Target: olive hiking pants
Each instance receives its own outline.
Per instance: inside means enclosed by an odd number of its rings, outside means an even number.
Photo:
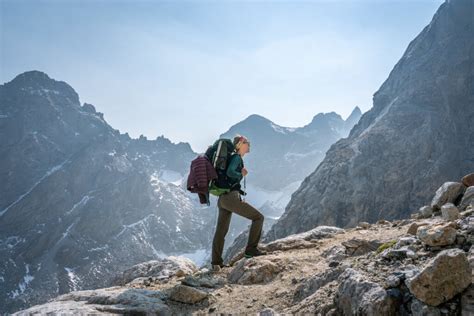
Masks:
[[[251,253],[256,250],[261,236],[264,217],[260,212],[251,205],[244,201],[242,201],[239,191],[230,191],[230,192],[220,195],[217,203],[219,211],[216,230],[213,240],[212,251],[212,259],[211,264],[217,265],[223,263],[222,254],[226,235],[228,231],[231,219],[232,213],[235,213],[251,220],[252,221],[249,233],[248,242],[245,251]]]

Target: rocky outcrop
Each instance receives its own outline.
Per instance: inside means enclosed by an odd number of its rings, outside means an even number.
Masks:
[[[343,315],[366,315],[370,316],[383,315],[397,315],[397,301],[395,297],[391,297],[387,291],[383,287],[376,283],[368,281],[361,273],[349,268],[339,277],[339,282],[340,284],[335,299],[336,305]]]
[[[156,291],[144,289],[134,289],[119,287],[112,287],[95,290],[74,291],[60,296],[53,301],[47,304],[34,306],[25,310],[12,314],[13,315],[26,315],[39,314],[43,315],[50,314],[61,314],[65,313],[72,314],[96,314],[100,313],[109,314],[143,314],[170,315],[171,311],[169,307],[164,304],[164,294],[160,291]]]
[[[153,260],[137,264],[126,270],[119,276],[115,279],[114,284],[120,285],[124,285],[138,278],[146,279],[153,278],[153,281],[161,281],[169,278],[173,276],[180,276],[189,275],[197,271],[198,269],[194,262],[188,258],[182,257],[171,256],[157,260]]]
[[[472,18],[473,2],[469,0],[453,0],[444,2],[437,11],[432,20],[408,46],[403,55],[374,96],[372,108],[364,114],[345,139],[340,140],[330,147],[324,159],[310,175],[306,177],[287,205],[284,213],[266,236],[269,240],[308,230],[319,225],[331,225],[341,227],[354,227],[361,221],[375,223],[380,217],[388,220],[406,218],[421,206],[426,205],[432,200],[434,190],[447,181],[456,181],[474,169],[474,131],[463,127],[471,126],[474,119],[474,90],[471,86],[474,68],[469,66],[473,61],[474,39],[473,35],[474,22]]]
[[[228,277],[229,283],[248,284],[253,284],[266,283],[271,281],[282,269],[282,267],[271,261],[255,258],[251,260],[242,259],[237,262]]]

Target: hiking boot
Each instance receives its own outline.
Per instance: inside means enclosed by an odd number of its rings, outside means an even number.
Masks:
[[[212,264],[211,270],[214,272],[218,272],[223,268],[231,267],[227,264],[220,263],[222,264]]]
[[[250,251],[245,251],[244,256],[247,258],[249,258],[257,256],[265,255],[268,253],[257,248],[256,250]]]

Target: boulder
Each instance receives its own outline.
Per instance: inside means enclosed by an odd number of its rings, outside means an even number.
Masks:
[[[344,315],[397,315],[398,300],[391,296],[378,284],[370,281],[363,275],[354,269],[348,268],[339,276],[339,286],[335,298],[336,305],[340,313]]]
[[[319,226],[313,229],[302,233],[290,235],[286,237],[273,241],[263,246],[262,248],[268,251],[285,250],[303,248],[311,248],[317,245],[311,241],[332,237],[336,234],[345,233],[344,229],[336,227],[328,226]]]
[[[414,298],[411,303],[411,312],[413,316],[441,316],[441,313],[439,309],[435,307],[427,305],[415,298]]]
[[[26,310],[20,311],[12,315],[30,315],[37,314],[44,315],[48,314],[57,315],[63,314],[78,315],[119,314],[131,315],[138,314],[171,315],[171,312],[168,306],[164,304],[165,295],[160,291],[156,291],[144,289],[138,289],[114,286],[115,287],[104,288],[93,290],[74,291],[57,297],[44,304],[31,307]]]
[[[467,288],[471,283],[471,271],[466,254],[461,249],[450,249],[439,252],[437,256],[430,260],[423,270],[411,278],[406,279],[405,282],[410,291],[416,298],[425,303],[432,306],[436,306],[449,300]]]
[[[293,298],[293,302],[298,302],[308,297],[314,293],[319,289],[329,283],[337,279],[349,266],[347,264],[343,264],[331,269],[328,269],[323,272],[319,274],[315,275],[301,283],[296,289]]]
[[[194,304],[203,300],[208,297],[208,293],[199,289],[192,287],[180,284],[179,284],[170,289],[169,294],[169,298],[174,301],[189,304]]]
[[[470,206],[474,207],[474,186],[471,186],[466,189],[466,190],[459,205],[459,210],[463,211],[466,210],[469,205],[472,205]]]
[[[439,224],[431,226],[430,225],[419,227],[417,231],[417,237],[424,243],[429,246],[443,246],[450,245],[454,243],[456,239],[456,230],[449,224]]]
[[[382,245],[381,241],[375,240],[367,240],[355,238],[348,240],[341,243],[346,249],[346,254],[353,256],[362,255],[367,253],[371,251],[377,250],[380,245]]]
[[[441,208],[441,214],[443,219],[447,221],[452,221],[458,219],[460,214],[458,208],[452,203],[445,203]]]
[[[419,218],[428,218],[432,216],[433,214],[433,210],[431,206],[426,205],[426,206],[421,207],[419,210]]]
[[[407,233],[412,235],[416,235],[417,233],[418,228],[425,225],[428,225],[428,223],[421,223],[413,222],[409,227],[407,231]]]
[[[125,271],[118,277],[114,280],[114,284],[120,285],[124,285],[138,278],[152,277],[157,280],[162,280],[167,279],[175,275],[181,276],[194,273],[199,270],[192,260],[182,257],[169,256],[169,257],[156,260],[152,260],[135,265]]]
[[[459,196],[463,193],[466,187],[462,183],[456,182],[445,182],[436,192],[431,202],[431,206],[434,211],[437,211],[441,209],[441,206],[447,203],[454,203]]]
[[[474,315],[474,284],[471,283],[471,284],[466,291],[462,294],[461,299],[461,313],[463,316],[466,315]]]
[[[246,259],[244,258],[238,261],[228,276],[228,280],[230,283],[247,284],[252,284],[267,283],[273,280],[276,275],[282,270],[282,267],[271,261],[266,259],[261,259],[254,257],[255,258]]]
[[[470,173],[472,174],[465,175],[462,179],[462,183],[467,187],[472,186],[474,186],[474,173]]]
[[[213,276],[214,275],[209,274],[205,273],[207,274],[192,275],[188,275],[180,282],[184,285],[190,286],[192,287],[196,287],[215,288],[223,286],[226,282],[226,280],[222,278]]]

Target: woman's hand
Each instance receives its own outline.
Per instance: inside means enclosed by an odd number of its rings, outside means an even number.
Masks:
[[[246,168],[244,166],[241,171],[242,175],[245,176],[249,173],[248,172]]]

